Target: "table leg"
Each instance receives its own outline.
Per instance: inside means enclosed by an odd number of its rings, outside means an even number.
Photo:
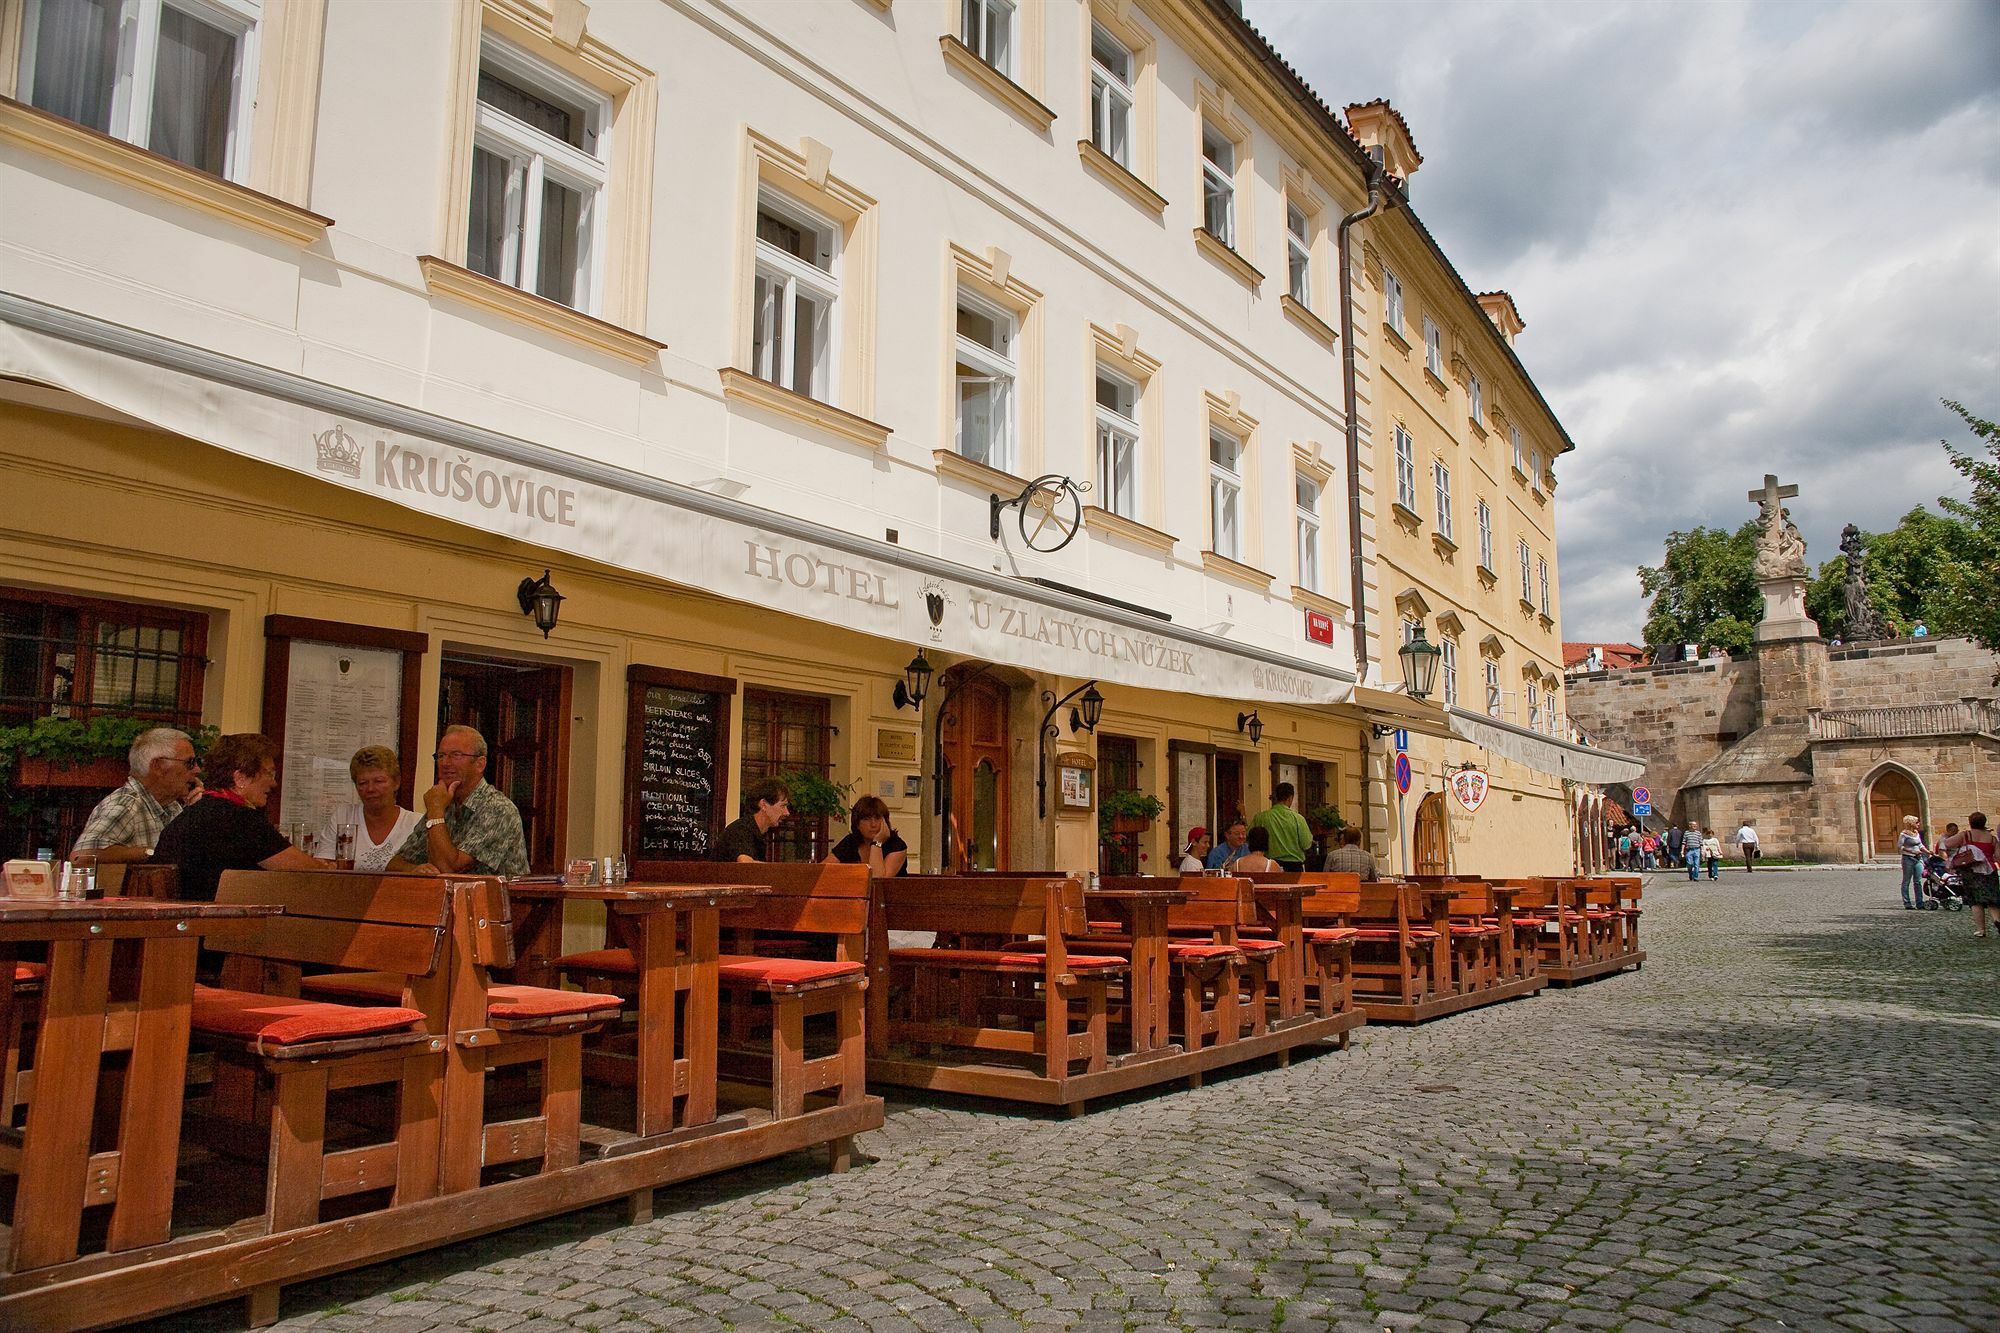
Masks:
[[[689,989],[683,1042],[687,1057],[688,1089],[684,1113],[686,1125],[702,1125],[715,1121],[717,1106],[717,1058],[719,1011],[719,911],[711,907],[694,907],[689,911],[688,942]]]
[[[127,1074],[119,1130],[119,1192],[111,1214],[107,1248],[115,1252],[163,1242],[169,1238],[183,1098],[173,1093],[184,1085],[192,995],[199,944],[195,938],[161,937],[140,941],[139,1010]]]
[[[635,1131],[640,1137],[668,1133],[673,1127],[676,978],[676,912],[663,910],[635,913],[638,935],[635,952],[639,965],[639,1002]]]
[[[1129,1001],[1132,1051],[1139,1053],[1158,1049],[1167,1043],[1171,977],[1166,941],[1168,916],[1163,904],[1139,903],[1132,907],[1133,943]]]
[[[42,1022],[35,1067],[35,1088],[24,1137],[12,1235],[12,1271],[17,1273],[75,1259],[91,1145],[88,1109],[94,1106],[104,1036],[112,941],[59,940],[51,943]]]
[[[1281,959],[1282,970],[1279,987],[1279,1013],[1282,1018],[1301,1017],[1305,1012],[1305,947],[1301,906],[1295,898],[1279,906],[1275,934],[1285,947]]]

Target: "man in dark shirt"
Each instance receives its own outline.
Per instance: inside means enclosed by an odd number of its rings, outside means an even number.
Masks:
[[[757,862],[763,859],[766,834],[789,815],[789,789],[777,779],[764,779],[745,793],[744,807],[748,813],[726,827],[711,853],[711,860],[725,862]]]

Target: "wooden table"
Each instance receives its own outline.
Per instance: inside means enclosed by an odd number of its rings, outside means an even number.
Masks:
[[[1450,900],[1459,892],[1454,884],[1411,884],[1425,901],[1424,924],[1436,932],[1431,973],[1433,991],[1444,994],[1454,990],[1449,908]]]
[[[1306,1010],[1306,978],[1303,901],[1311,886],[1303,883],[1258,883],[1253,885],[1260,921],[1272,929],[1277,940],[1284,945],[1273,978],[1277,985],[1279,1002],[1278,1017],[1285,1021],[1303,1016]]]
[[[0,974],[11,979],[18,944],[47,942],[48,963],[26,1129],[17,1143],[0,1144],[0,1163],[18,1174],[9,1266],[16,1273],[76,1259],[82,1212],[89,1204],[111,1204],[107,1249],[116,1253],[165,1242],[169,1237],[197,955],[202,938],[281,911],[279,907],[107,898],[91,900],[0,900]],[[93,1155],[94,1106],[98,1105],[100,1068],[106,1051],[128,1051],[115,1149]],[[10,1029],[12,982],[0,987],[0,1033]]]
[[[635,1135],[642,1139],[715,1121],[719,1003],[718,993],[719,915],[730,906],[770,894],[770,888],[757,885],[710,885],[636,884],[582,887],[513,883],[508,886],[514,918],[518,980],[531,985],[556,985],[553,961],[562,954],[562,905],[572,901],[599,902],[607,909],[607,941],[629,945],[638,966],[638,1028]],[[682,1058],[675,1059],[675,1000],[683,990],[688,994]],[[677,1092],[685,1098],[679,1124],[672,1115]],[[685,953],[679,947],[681,914],[687,917]]]
[[[1168,908],[1186,901],[1192,894],[1169,881],[1156,888],[1102,888],[1085,891],[1086,909],[1091,912],[1102,910],[1116,919],[1132,940],[1127,988],[1131,1051],[1136,1054],[1161,1049],[1170,1044],[1171,971],[1168,953]],[[1068,941],[1073,951],[1088,952],[1088,938]]]

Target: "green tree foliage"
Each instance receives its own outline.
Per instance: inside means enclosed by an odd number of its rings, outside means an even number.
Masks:
[[[1896,529],[1876,534],[1864,534],[1864,570],[1871,601],[1893,634],[1906,634],[1921,619],[1933,635],[1968,633],[1962,610],[1943,593],[1955,571],[1977,559],[1977,538],[1971,526],[1960,518],[1937,514],[1919,505],[1904,515]],[[1809,611],[1828,637],[1846,637],[1848,629],[1845,605],[1846,556],[1838,555],[1822,563],[1806,598]]]
[[[1937,598],[1955,632],[1968,634],[1990,649],[2000,650],[2000,427],[1990,420],[1978,418],[1957,402],[1945,400],[1945,405],[1966,423],[1984,451],[1963,452],[1942,441],[1954,468],[1973,483],[1970,498],[1941,497],[1940,504],[1947,514],[1963,522],[1969,534],[1965,555],[1939,570]]]
[[[1669,644],[1695,643],[1739,653],[1750,649],[1762,606],[1753,571],[1757,528],[1754,518],[1733,531],[1702,526],[1668,535],[1661,566],[1638,568],[1642,592],[1652,598],[1644,634],[1646,646],[1653,650]]]

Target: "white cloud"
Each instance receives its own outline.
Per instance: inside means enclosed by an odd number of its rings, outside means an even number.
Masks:
[[[1246,14],[1334,107],[1387,95],[1408,120],[1426,161],[1411,186],[1413,205],[1474,290],[1506,287],[1530,323],[1517,349],[1579,448],[1559,463],[1564,635],[1572,639],[1636,638],[1645,614],[1633,569],[1658,560],[1665,533],[1703,523],[1733,528],[1755,512],[1744,497],[1769,470],[1802,487],[1794,509],[1815,562],[1836,554],[1839,528],[1851,521],[1874,531],[1962,486],[1936,442],[1965,435],[1939,398],[2000,412],[2000,5],[1971,2],[1922,4],[1393,3],[1247,0]]]

